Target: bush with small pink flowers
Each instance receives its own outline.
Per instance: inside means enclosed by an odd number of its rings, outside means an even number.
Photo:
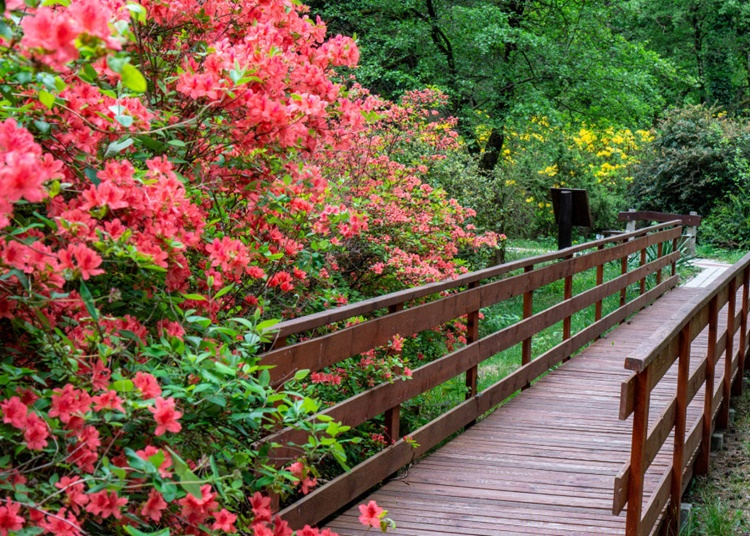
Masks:
[[[477,236],[467,222],[472,213],[427,184],[428,162],[459,149],[450,123],[430,120],[440,96],[431,92],[410,95],[398,105],[371,96],[341,74],[358,63],[358,48],[350,37],[327,37],[324,23],[308,18],[305,7],[289,0],[77,0],[54,2],[5,0],[0,27],[0,353],[0,535],[157,534],[292,534],[288,526],[271,516],[268,492],[285,496],[307,492],[318,484],[312,465],[328,458],[345,467],[346,428],[307,421],[321,404],[307,392],[274,388],[257,356],[269,343],[275,318],[298,315],[372,294],[461,273],[460,251],[493,245],[494,236]],[[300,446],[300,458],[285,469],[269,465],[261,439],[282,426],[294,426],[328,439]],[[367,507],[366,524],[387,523],[378,505]],[[404,360],[393,362],[392,369],[407,378]],[[331,534],[307,527],[300,534]],[[310,382],[303,370],[294,379]]]

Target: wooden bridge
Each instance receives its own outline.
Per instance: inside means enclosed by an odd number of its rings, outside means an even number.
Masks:
[[[395,443],[279,512],[295,528],[320,522],[344,536],[362,534],[355,505],[373,498],[397,522],[396,535],[603,534],[677,534],[681,496],[692,475],[707,472],[712,432],[728,425],[730,396],[741,394],[747,344],[749,254],[704,288],[677,287],[676,266],[681,225],[676,221],[461,276],[455,280],[431,284],[282,323],[276,345],[262,360],[272,366],[272,380],[280,385],[298,369],[319,370],[383,344],[397,334],[407,337],[457,318],[467,318],[467,345],[413,371],[413,380],[381,384],[324,410],[323,414],[352,427],[382,417]],[[410,435],[419,447],[415,448],[399,437],[399,404],[460,375],[466,378],[467,399]],[[480,309],[522,295],[524,319],[504,329],[479,338]],[[521,367],[492,386],[477,390],[479,364],[513,345],[521,345]],[[561,322],[563,328],[560,343],[532,359],[535,335]],[[560,302],[541,311],[534,307],[534,291],[562,281]],[[267,441],[290,444],[305,442],[306,434],[286,429],[273,434]],[[591,308],[594,322],[573,334],[571,316]],[[362,314],[373,318],[343,329],[316,330]],[[574,280],[592,271],[596,285],[574,295]],[[274,451],[280,464],[296,455],[292,447]],[[458,432],[463,432],[437,450],[431,450]],[[292,344],[290,339],[300,333],[309,337]]]

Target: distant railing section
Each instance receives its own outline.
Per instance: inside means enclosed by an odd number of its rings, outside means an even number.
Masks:
[[[627,222],[626,228],[626,232],[631,232],[636,230],[636,225],[638,221],[656,222],[666,222],[678,220],[684,226],[685,240],[685,248],[688,255],[694,255],[696,251],[697,229],[702,219],[695,211],[691,211],[688,215],[654,212],[655,211],[638,211],[631,209],[627,212],[620,212],[617,220]]]
[[[682,229],[676,221],[463,275],[455,279],[413,288],[281,323],[274,347],[262,356],[261,364],[274,366],[270,371],[273,383],[279,386],[303,369],[317,371],[387,343],[395,334],[406,338],[458,318],[467,317],[467,345],[414,370],[410,381],[383,383],[326,409],[319,414],[353,427],[384,414],[388,435],[395,443],[281,511],[279,515],[296,528],[321,521],[456,432],[465,427],[589,343],[676,286],[677,245]],[[399,426],[399,405],[462,374],[468,387],[466,400],[412,433],[416,449],[400,437]],[[483,361],[520,343],[522,350],[522,367],[482,391],[477,390],[478,367]],[[479,339],[480,309],[520,296],[523,300],[523,320]],[[559,280],[564,280],[562,301],[542,311],[533,312],[533,291]],[[532,361],[532,337],[559,322],[563,323],[562,341]],[[352,326],[287,345],[292,335],[309,334],[323,326],[382,310],[384,314]],[[264,441],[281,445],[305,443],[307,439],[303,432],[284,428],[267,437]],[[596,321],[576,334],[571,333],[571,316],[593,305]],[[573,296],[573,279],[577,274],[596,269],[596,286]],[[619,307],[603,317],[603,299],[620,294]],[[287,463],[296,453],[282,447],[272,453],[279,465]],[[608,263],[620,264],[620,275],[604,282],[604,266]],[[628,303],[626,290],[635,285],[641,292]],[[655,285],[648,291],[645,279],[654,274]],[[629,271],[629,258],[637,259],[637,267]],[[436,300],[424,302],[425,297],[437,295]],[[454,293],[440,297],[446,290]]]
[[[712,432],[715,426],[726,428],[729,420],[730,396],[742,394],[742,382],[748,338],[748,285],[750,273],[750,253],[725,273],[691,303],[682,308],[634,352],[627,357],[624,367],[635,372],[622,386],[620,419],[624,420],[633,415],[631,459],[621,470],[615,481],[613,514],[617,515],[627,506],[627,536],[648,534],[661,516],[665,516],[667,534],[678,534],[681,497],[693,472],[704,474],[708,470]],[[672,432],[674,440],[671,466],[662,473],[657,486],[644,506],[644,476]],[[677,377],[675,393],[649,428],[651,393],[677,361]],[[708,330],[707,352],[691,370],[691,343],[707,326]],[[688,406],[703,386],[705,395],[701,415],[692,422],[687,422]],[[722,354],[724,359],[723,370],[715,371]],[[739,345],[733,344],[739,329]],[[738,293],[741,301],[737,312]],[[720,312],[726,321],[720,322]]]

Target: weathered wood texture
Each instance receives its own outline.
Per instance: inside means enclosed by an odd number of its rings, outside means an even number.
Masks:
[[[695,372],[679,399],[661,411],[637,407],[632,398],[636,386],[631,372],[622,370],[622,359],[640,357],[638,345],[655,333],[662,320],[691,307],[697,291],[681,291],[650,308],[644,319],[625,324],[569,362],[568,358],[660,297],[678,284],[674,269],[679,253],[663,254],[663,243],[676,241],[682,230],[674,221],[669,223],[466,275],[454,280],[412,289],[280,324],[279,341],[262,357],[262,364],[273,366],[272,381],[279,386],[300,369],[318,370],[387,342],[396,334],[407,337],[460,317],[468,318],[467,345],[413,371],[412,381],[381,384],[321,411],[327,416],[353,427],[384,414],[387,433],[396,443],[324,485],[279,513],[295,528],[321,521],[457,432],[469,428],[480,417],[523,390],[523,396],[512,399],[498,414],[505,414],[519,399],[528,401],[498,434],[487,432],[489,418],[475,426],[493,436],[485,447],[481,439],[468,439],[467,461],[477,452],[503,454],[505,448],[518,451],[513,463],[526,456],[545,459],[524,481],[527,467],[469,462],[443,467],[435,486],[448,486],[474,472],[481,482],[456,486],[468,489],[466,498],[496,500],[483,481],[497,483],[502,505],[519,495],[524,510],[545,510],[529,518],[535,528],[537,516],[550,535],[560,530],[550,520],[565,511],[576,512],[591,509],[598,517],[605,501],[611,511],[614,478],[618,476],[615,500],[622,502],[622,492],[635,482],[630,495],[659,491],[632,516],[654,521],[682,483],[660,475],[657,483],[649,480],[647,469],[658,466],[654,445],[664,443],[675,421],[689,445],[701,443],[703,427],[693,429],[683,410],[699,389]],[[411,434],[420,447],[413,449],[399,437],[399,408],[402,403],[462,374],[470,391],[465,401]],[[478,338],[479,309],[516,297],[524,297],[524,319],[500,331]],[[517,344],[522,346],[521,368],[481,391],[476,390],[479,367],[484,360]],[[679,340],[652,344],[654,368],[637,389],[658,401],[659,380],[666,381],[672,361],[660,355],[677,352]],[[628,417],[636,409],[642,422],[666,412],[671,426],[651,431],[644,423],[637,441],[631,439],[628,426],[618,421],[613,428],[608,415]],[[553,348],[531,360],[534,335],[562,322],[562,340]],[[533,291],[558,281],[562,282],[561,303],[533,312]],[[328,324],[381,309],[384,314],[337,331],[311,332]],[[306,441],[305,433],[283,428],[263,440],[283,446]],[[591,306],[596,321],[581,331],[572,334],[570,318]],[[573,278],[588,270],[596,270],[596,287],[573,294]],[[614,469],[609,473],[562,469],[567,461],[578,467],[589,460]],[[708,313],[701,313],[680,328],[686,333],[698,334],[708,322]],[[639,453],[638,478],[629,480],[630,468],[623,469],[632,444]],[[292,446],[271,450],[276,463],[280,466],[296,455]],[[607,263],[620,263],[621,275],[604,282],[602,266]],[[603,317],[602,302],[606,297],[620,295],[620,307]],[[730,384],[721,379],[721,365],[716,364],[716,396],[723,395]],[[506,514],[481,512],[489,517],[468,534],[488,534],[482,524]],[[432,533],[412,525],[406,520],[403,534]],[[694,362],[706,371],[706,360],[683,361],[682,376]],[[596,526],[616,527],[619,522],[610,514],[608,521],[597,520]],[[640,289],[640,295],[627,303],[625,290]],[[724,289],[717,299],[741,304]],[[453,293],[423,303],[425,297],[454,289]],[[680,463],[693,451],[685,449],[672,457]],[[737,348],[726,336],[718,340],[726,348]],[[747,324],[739,313],[732,318],[736,326]],[[589,533],[588,524],[577,530],[571,524],[571,533]],[[441,525],[436,533],[448,533],[456,527]],[[628,272],[628,258],[640,261]],[[656,283],[651,290],[645,283],[650,275]],[[289,341],[297,334],[306,334],[300,342]],[[616,373],[610,371],[615,360],[620,367]],[[430,481],[425,486],[419,493],[429,493]],[[598,478],[607,473],[607,486]],[[655,258],[646,255],[647,249],[656,253]],[[472,427],[466,438],[476,437]],[[498,472],[499,483],[489,476]],[[596,412],[606,409],[606,417]]]
[[[367,497],[360,497],[356,503],[375,499],[399,525],[393,535],[557,535],[626,534],[626,512],[612,515],[613,484],[631,455],[632,419],[620,420],[620,386],[634,374],[622,367],[625,357],[634,353],[675,312],[701,298],[702,290],[677,288],[534,383],[533,387],[513,398],[501,408]],[[674,433],[667,430],[664,447],[656,452],[643,480],[643,514],[652,526],[660,519],[670,499]],[[673,419],[680,406],[674,403],[679,366],[676,362],[651,392],[647,438],[664,431],[653,431],[664,417]],[[689,383],[680,400],[694,396],[683,425],[686,440],[682,463],[685,467],[701,441],[702,390]],[[704,373],[708,329],[704,329],[692,342],[689,362],[691,375]],[[360,535],[355,506],[325,524],[343,536]],[[716,363],[717,386],[722,385],[723,355]],[[680,485],[683,490],[691,470],[687,467]],[[720,334],[726,322],[719,324]]]
[[[747,337],[748,277],[750,258],[749,253],[699,293],[692,289],[681,289],[682,293],[694,291],[694,296],[663,321],[641,345],[627,356],[624,367],[636,373],[621,383],[620,416],[623,420],[632,414],[631,457],[616,476],[613,503],[613,514],[618,515],[627,504],[626,535],[638,536],[650,533],[657,519],[662,520],[665,534],[678,534],[681,497],[695,462],[696,473],[707,472],[710,447],[710,435],[714,427],[725,428],[729,425],[729,404],[732,395],[741,393]],[[644,486],[650,471],[660,475],[658,489],[649,496]]]
[[[642,221],[640,220],[650,221],[665,222],[678,220],[685,226],[699,226],[702,219],[701,216],[692,214],[688,215],[683,215],[666,213],[662,213],[650,211],[634,211],[632,212],[620,212],[618,215],[618,221]]]

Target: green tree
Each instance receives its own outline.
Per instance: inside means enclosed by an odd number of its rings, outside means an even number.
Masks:
[[[750,48],[750,4],[745,0],[634,0],[624,3],[619,20],[623,26],[621,31],[631,39],[647,43],[648,47],[674,64],[679,76],[672,78],[667,91],[669,101],[674,104],[699,104],[717,105],[731,112],[746,110],[750,104],[750,56],[747,52]]]
[[[662,78],[672,76],[671,66],[638,42],[629,40],[609,22],[616,13],[606,1],[581,2],[570,0],[551,2],[539,0],[315,0],[311,5],[314,13],[320,13],[337,31],[357,35],[363,52],[363,63],[357,77],[377,93],[392,97],[408,90],[435,85],[450,95],[450,113],[460,118],[462,133],[474,152],[481,152],[480,167],[484,170],[493,170],[502,151],[508,126],[516,121],[525,122],[531,116],[546,116],[550,121],[631,124],[643,122],[664,105],[660,92]],[[478,123],[489,128],[489,136],[480,141],[475,133]]]

